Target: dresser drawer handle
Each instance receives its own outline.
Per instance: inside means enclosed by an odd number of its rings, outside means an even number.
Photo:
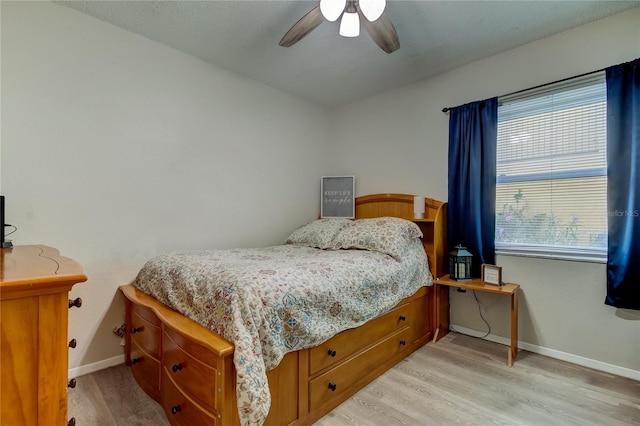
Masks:
[[[182,363],[177,363],[179,364],[174,364],[172,367],[172,371],[175,373],[181,370],[182,370],[183,366]]]
[[[77,382],[75,378],[73,378],[67,382],[69,383],[67,384],[68,388],[75,388],[77,384]]]
[[[399,344],[403,346],[407,345],[406,344],[406,341],[404,340],[400,340]]]
[[[143,331],[144,327],[140,326],[142,327],[133,327],[131,331],[132,334],[135,334]]]
[[[180,405],[176,405],[171,407],[171,413],[175,415],[181,411],[181,407]]]
[[[337,353],[336,350],[330,349],[328,351],[328,355],[332,357],[335,357]]]
[[[404,315],[400,315],[399,318],[400,321],[404,321],[406,320],[406,316]]]
[[[336,391],[337,385],[334,383],[330,382],[328,385],[328,388],[332,391]]]
[[[136,364],[142,362],[143,358],[141,357],[137,358],[132,359],[132,364]]]
[[[77,307],[80,308],[82,304],[82,299],[79,297],[73,300],[69,299],[68,304],[69,309],[73,307]]]
[[[68,344],[68,347],[71,348],[76,348],[77,344],[77,340],[75,338],[71,340],[70,340]]]
[[[75,426],[76,424],[76,422],[75,417],[71,417],[68,421],[67,426]]]

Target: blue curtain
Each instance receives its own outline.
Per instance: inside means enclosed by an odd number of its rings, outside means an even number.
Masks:
[[[496,171],[497,119],[498,102],[495,98],[450,108],[449,131],[448,183],[448,241],[449,251],[461,243],[473,256],[472,277],[480,277],[481,263],[493,264],[495,260],[495,217]]]
[[[640,310],[640,58],[635,61],[611,67],[606,69],[607,101],[607,150],[608,236],[607,287],[606,304],[619,308]]]

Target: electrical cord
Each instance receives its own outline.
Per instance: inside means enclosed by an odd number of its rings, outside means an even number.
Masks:
[[[16,226],[9,224],[5,224],[5,227],[10,227],[14,229],[11,232],[7,233],[4,235],[5,237],[9,236],[17,231],[18,228]]]
[[[38,256],[52,261],[56,264],[56,268],[54,272],[54,274],[58,275],[57,274],[60,268],[60,266],[59,262],[54,259],[49,257],[44,254],[44,249],[40,248],[40,252],[38,255]]]
[[[487,331],[481,338],[487,337],[491,332],[491,327],[487,320],[485,318],[482,312],[481,306],[482,306],[475,290],[473,290],[474,297],[477,303],[478,309],[479,314],[481,318],[486,325],[488,329]]]
[[[480,336],[475,336],[473,337],[483,338],[487,337],[491,332],[491,327],[490,325],[484,316],[481,308],[483,307],[480,301],[475,290],[472,290],[475,299],[477,304],[478,310],[480,317],[487,327],[487,331],[484,335]],[[456,328],[451,325],[450,324],[450,329],[455,332],[459,332],[459,331],[455,329]]]

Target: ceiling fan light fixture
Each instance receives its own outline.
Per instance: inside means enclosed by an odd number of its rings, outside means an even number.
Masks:
[[[320,10],[322,14],[327,21],[333,22],[337,20],[345,9],[346,5],[346,0],[320,0]]]
[[[320,3],[304,15],[289,29],[279,42],[279,46],[289,47],[298,42],[326,20],[337,20],[342,15],[339,31],[340,35],[346,37],[358,37],[360,33],[360,16],[364,14],[360,7],[360,2],[364,2],[370,17],[365,17],[362,22],[367,32],[375,43],[386,53],[392,53],[401,47],[396,29],[384,11],[386,4],[386,0],[316,0]],[[383,1],[378,4],[378,11],[374,14],[370,13],[372,5],[367,1]],[[327,8],[333,8],[333,14],[327,12]],[[368,21],[377,15],[376,21]]]
[[[360,26],[358,14],[354,12],[345,12],[342,17],[340,27],[339,34],[344,37],[358,37],[360,32]]]
[[[371,22],[375,21],[380,18],[385,9],[386,5],[386,0],[360,0],[359,3],[360,8],[366,19]]]

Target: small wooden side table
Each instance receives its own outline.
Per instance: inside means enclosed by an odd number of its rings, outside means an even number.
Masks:
[[[435,303],[436,327],[433,342],[437,342],[441,338],[449,332],[449,312],[440,312],[441,301],[438,299],[441,297],[448,297],[448,292],[444,293],[439,291],[439,286],[443,286],[460,288],[510,296],[511,300],[511,312],[510,316],[511,326],[511,344],[508,353],[507,363],[511,368],[516,358],[518,350],[517,346],[518,330],[518,296],[519,284],[507,283],[500,286],[496,285],[488,284],[479,279],[474,279],[470,281],[458,281],[450,279],[448,274],[433,280],[433,285],[437,287],[435,289],[436,299]]]

